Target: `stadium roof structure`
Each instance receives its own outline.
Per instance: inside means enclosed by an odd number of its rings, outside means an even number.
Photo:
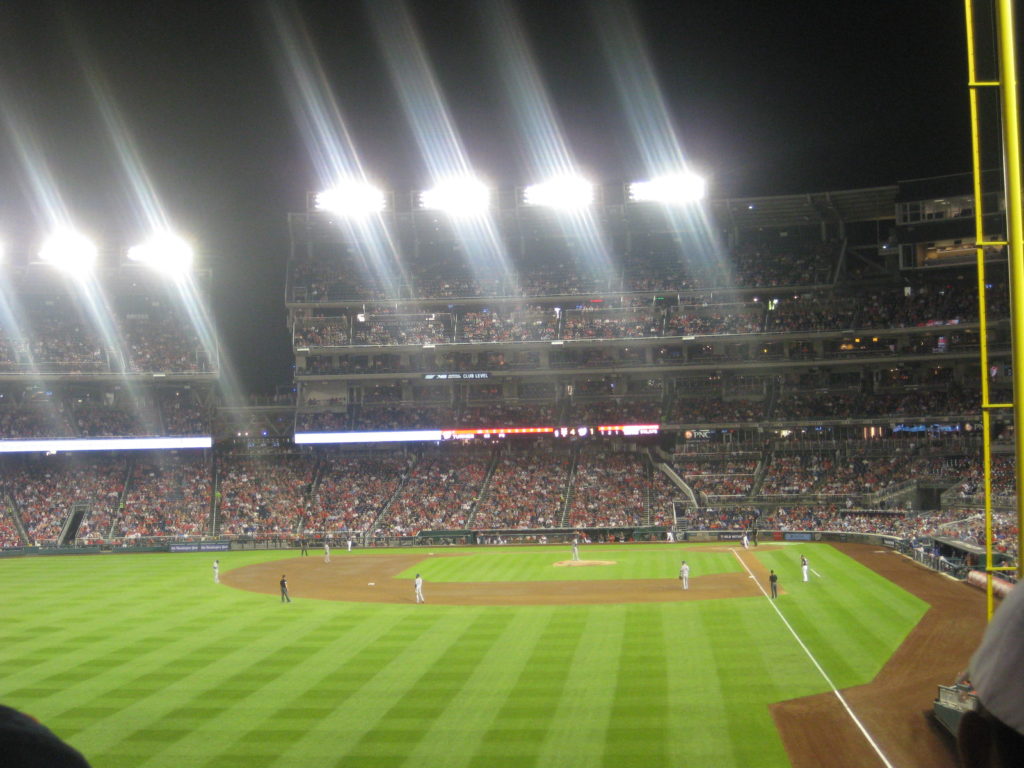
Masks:
[[[716,199],[709,202],[713,216],[719,224],[742,230],[764,227],[803,226],[825,223],[843,223],[894,220],[899,186],[891,186],[782,196]]]

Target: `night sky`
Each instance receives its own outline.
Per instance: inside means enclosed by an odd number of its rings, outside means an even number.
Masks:
[[[381,47],[381,23],[398,16],[392,1],[263,3],[222,0],[193,2],[59,3],[11,1],[0,4],[0,236],[13,259],[35,252],[50,223],[37,179],[46,174],[74,221],[110,251],[122,251],[145,231],[137,198],[101,111],[99,93],[113,106],[171,223],[192,238],[214,276],[214,312],[223,347],[246,392],[267,393],[291,380],[291,358],[283,303],[288,211],[303,210],[306,192],[320,187],[318,149],[308,146],[289,95],[297,88],[283,66],[280,18],[301,31],[303,56],[318,63],[365,170],[383,186],[400,192],[426,187],[431,179]],[[645,178],[644,162],[613,81],[624,61],[608,54],[607,19],[631,8],[671,120],[690,164],[708,177],[712,197],[767,195],[886,185],[904,179],[970,171],[963,5],[957,0],[918,2],[637,2],[627,6],[578,0],[509,3],[575,160],[595,181],[621,182]],[[408,2],[407,6],[473,168],[501,188],[536,180],[493,38],[494,7],[484,0]]]

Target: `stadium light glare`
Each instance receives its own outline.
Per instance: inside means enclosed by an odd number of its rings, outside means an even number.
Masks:
[[[629,189],[630,199],[635,202],[655,202],[667,205],[682,205],[698,201],[704,198],[706,191],[706,182],[702,177],[691,173],[684,173],[658,177],[649,181],[631,183]]]
[[[458,177],[439,181],[433,188],[420,192],[420,202],[422,209],[437,210],[454,217],[469,216],[483,214],[488,209],[490,202],[490,191],[486,184],[478,179],[470,177]]]
[[[579,176],[562,176],[540,183],[528,186],[524,189],[524,201],[525,205],[548,207],[561,210],[575,210],[588,207],[594,201],[594,185],[589,181]]]
[[[143,243],[132,247],[128,251],[127,256],[129,260],[145,265],[165,275],[176,278],[185,275],[190,271],[194,256],[192,247],[180,237],[170,232],[160,232],[153,235]]]
[[[368,216],[382,212],[386,205],[384,192],[371,184],[353,180],[340,181],[333,187],[318,193],[315,198],[315,209],[346,218],[358,218]]]
[[[73,230],[68,229],[55,232],[46,238],[41,247],[38,255],[40,260],[66,272],[77,275],[85,274],[91,270],[97,259],[97,248],[94,243],[82,234]]]

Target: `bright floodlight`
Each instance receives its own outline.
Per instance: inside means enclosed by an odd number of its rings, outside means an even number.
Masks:
[[[691,173],[680,174],[659,177],[650,181],[632,183],[629,188],[630,198],[636,202],[656,202],[668,205],[675,205],[691,203],[703,198],[706,190],[706,182],[702,177]]]
[[[524,201],[527,205],[547,207],[564,210],[570,210],[584,208],[590,205],[594,198],[594,187],[588,180],[574,176],[564,176],[551,179],[545,182],[528,186],[524,191]]]
[[[490,191],[484,183],[477,179],[469,177],[448,179],[437,183],[432,189],[421,192],[420,201],[422,207],[426,209],[438,210],[453,216],[466,216],[485,213],[490,203]]]
[[[316,209],[335,215],[348,218],[362,217],[382,212],[385,207],[385,195],[381,190],[367,183],[356,181],[343,181],[332,188],[316,194],[315,203]]]
[[[177,235],[169,232],[161,232],[153,235],[146,241],[129,249],[127,256],[129,260],[144,264],[164,274],[175,277],[187,274],[191,268],[193,260],[193,251],[190,245]]]
[[[80,233],[70,230],[61,230],[49,236],[44,242],[39,253],[40,259],[64,271],[75,274],[82,274],[91,270],[97,258],[97,248],[90,240]]]

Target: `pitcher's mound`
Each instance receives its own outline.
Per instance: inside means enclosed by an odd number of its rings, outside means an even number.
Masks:
[[[556,567],[569,567],[592,566],[604,566],[615,565],[618,561],[596,560],[571,560],[567,561],[558,561],[553,564]]]

